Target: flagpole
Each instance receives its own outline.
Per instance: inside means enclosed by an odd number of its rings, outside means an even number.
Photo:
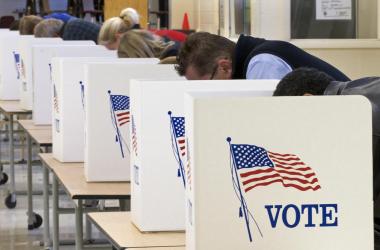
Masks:
[[[177,156],[178,156],[178,160],[180,167],[181,176],[183,181],[184,187],[186,187],[184,173],[184,167],[183,167],[181,158],[178,147],[177,142],[175,136],[175,130],[173,126],[172,117],[172,112],[170,111],[169,110],[168,114],[170,118],[170,122],[172,133],[172,141],[173,139],[173,134],[174,136],[175,144]]]
[[[84,86],[82,81],[79,81],[81,93],[81,98],[83,110],[85,108],[84,99]],[[112,100],[111,101],[112,103]]]
[[[119,129],[115,113],[114,109],[115,109],[112,99],[111,95],[111,91],[109,89],[108,92],[110,97],[110,101],[112,106],[112,116],[114,120],[117,134],[118,139],[120,146],[122,157],[123,159],[124,157],[124,155],[122,142]]]
[[[246,225],[250,242],[252,242],[252,237],[249,222],[249,218],[248,218],[246,205],[244,197],[243,197],[241,189],[238,175],[237,170],[237,168],[231,145],[231,139],[229,136],[227,139],[228,144],[229,142],[231,157],[232,157],[234,169],[236,177],[236,181],[238,188],[240,197],[241,205],[246,223]]]

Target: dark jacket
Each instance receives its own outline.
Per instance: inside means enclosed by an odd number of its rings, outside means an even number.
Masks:
[[[371,102],[372,108],[372,123],[373,145],[373,183],[374,201],[376,201],[378,197],[380,190],[380,77],[369,77],[347,82],[333,82],[329,85],[325,91],[324,95],[361,95],[366,97]]]
[[[350,79],[335,67],[320,59],[308,53],[288,42],[282,41],[273,41],[241,35],[237,43],[235,50],[235,54],[233,59],[234,65],[233,79],[245,79],[248,66],[251,59],[255,56],[261,54],[271,54],[280,58],[286,62],[293,70],[302,67],[314,68],[326,73],[338,81],[349,81]]]

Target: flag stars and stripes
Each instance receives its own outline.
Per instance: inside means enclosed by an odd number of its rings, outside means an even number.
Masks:
[[[111,100],[113,108],[113,112],[114,111],[117,118],[116,117],[119,126],[122,126],[126,124],[130,121],[130,113],[129,106],[130,104],[129,97],[124,95],[111,95]]]
[[[321,188],[318,180],[313,170],[300,160],[298,156],[291,154],[280,154],[268,151],[263,148],[253,145],[241,144],[232,144],[232,153],[237,170],[240,172],[240,177],[245,191],[247,192],[252,189],[261,186],[267,186],[276,183],[280,183],[285,187],[291,187],[303,191],[311,190],[315,191]]]
[[[174,133],[177,143],[180,152],[182,156],[185,156],[186,154],[186,149],[185,130],[185,118],[183,117],[171,117],[174,128]]]

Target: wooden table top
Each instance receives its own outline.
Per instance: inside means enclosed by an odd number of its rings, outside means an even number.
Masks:
[[[47,154],[39,154],[39,156],[45,164],[55,175],[63,186],[67,192],[71,199],[125,199],[130,198],[131,191],[130,182],[87,182],[84,173],[84,163],[62,163],[53,158],[52,154],[51,153]]]
[[[131,212],[97,212],[88,214],[90,219],[100,231],[104,233],[111,242],[120,249],[133,248],[143,248],[148,247],[154,249],[158,247],[170,247],[169,249],[177,250],[184,249],[185,243],[185,232],[161,232],[143,233],[139,231],[131,221]],[[173,248],[176,246],[180,247],[182,248]],[[166,250],[169,248],[163,248]]]
[[[18,122],[23,129],[26,130],[46,130],[50,129],[51,131],[52,126],[50,125],[35,125],[33,121],[34,120],[18,120]]]
[[[50,128],[42,130],[43,129],[34,129],[26,130],[26,131],[33,139],[33,140],[41,146],[51,146],[52,144],[52,131],[51,126]]]
[[[30,110],[26,110],[21,108],[20,105],[20,101],[18,100],[14,100],[8,101],[0,100],[0,110],[5,113],[8,114],[30,114],[33,112]]]

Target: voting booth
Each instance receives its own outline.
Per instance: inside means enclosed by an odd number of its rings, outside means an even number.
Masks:
[[[299,250],[310,249],[314,250],[373,249],[372,156],[372,137],[371,106],[368,100],[362,96],[249,98],[239,97],[218,97],[212,93],[190,93],[185,99],[187,132],[190,155],[190,175],[192,185],[187,188],[186,248],[191,250],[218,249],[240,249],[274,250],[287,249]]]
[[[130,112],[129,83],[131,79],[141,78],[150,79],[181,79],[172,65],[156,65],[157,61],[156,59],[148,64],[104,63],[90,63],[86,65],[85,92],[85,159],[84,163],[85,169],[85,174],[87,181],[130,181],[130,153],[131,147],[129,143]]]
[[[20,65],[20,59],[18,47],[18,42],[21,36],[16,32],[12,32],[0,32],[0,100],[18,100],[20,97],[20,75],[19,71]]]
[[[51,124],[52,120],[52,99],[54,95],[52,84],[52,75],[51,73],[52,69],[51,60],[55,57],[81,57],[86,56],[90,57],[105,56],[117,57],[115,51],[108,50],[103,46],[95,46],[92,41],[73,41],[68,44],[67,42],[57,45],[37,45],[32,47],[33,55],[33,122],[38,125]],[[71,72],[66,72],[67,74],[71,74]]]
[[[32,49],[33,45],[41,44],[55,44],[64,42],[61,38],[37,38],[27,35],[29,36],[21,36],[19,43],[20,63],[21,90],[20,93],[20,107],[27,110],[32,110],[33,104],[33,70],[32,66],[33,58]]]
[[[268,96],[272,95],[278,81],[264,81],[244,80],[222,81],[157,81],[133,80],[131,84],[131,172],[131,185],[132,189],[131,204],[132,222],[142,231],[176,231],[185,229],[185,188],[188,184],[189,177],[186,173],[188,150],[185,130],[184,103],[184,94],[186,89],[191,90],[199,89],[221,91],[241,91],[248,96],[254,94]]]
[[[110,50],[103,53],[103,57],[84,57],[76,58],[72,57],[52,58],[52,65],[53,95],[53,121],[52,125],[53,129],[53,157],[62,162],[84,162],[84,143],[85,139],[84,124],[84,89],[85,65],[89,63],[103,63],[107,62],[124,63],[158,63],[158,59],[132,58],[121,59],[116,58],[116,54],[112,54]],[[101,84],[107,84],[107,81]]]

